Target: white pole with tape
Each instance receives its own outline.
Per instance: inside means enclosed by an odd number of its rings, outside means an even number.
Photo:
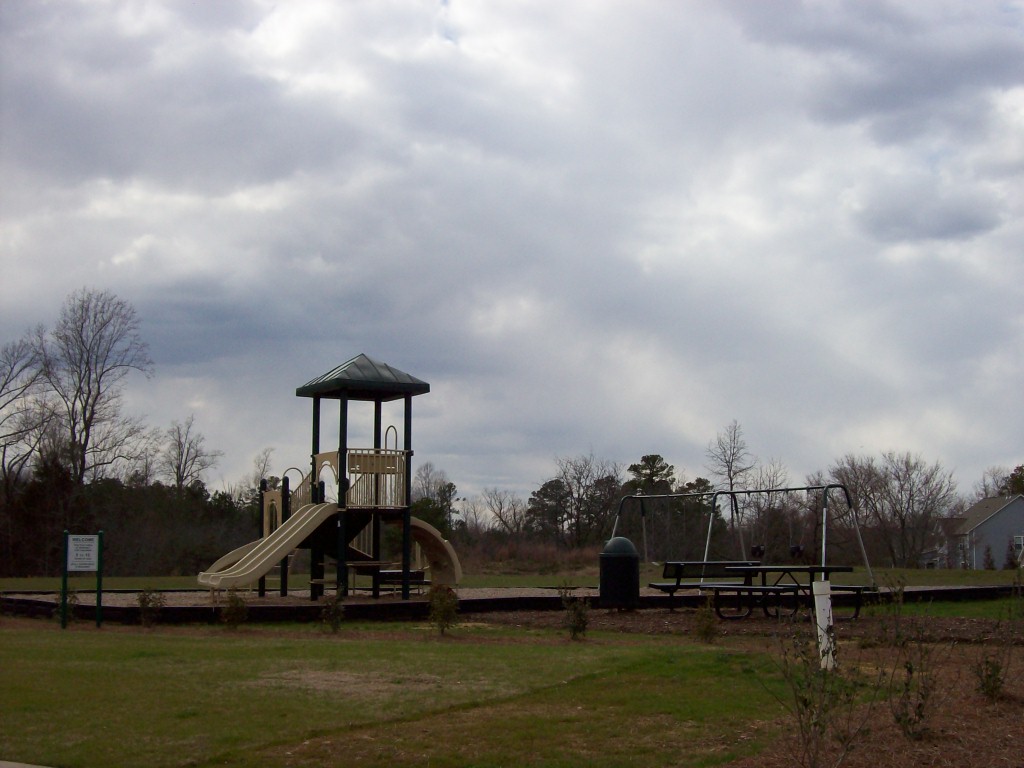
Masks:
[[[836,666],[836,652],[831,601],[830,580],[813,581],[813,591],[815,616],[819,653],[821,661],[821,669],[830,670]]]

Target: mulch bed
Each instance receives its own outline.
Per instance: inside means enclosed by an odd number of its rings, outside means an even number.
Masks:
[[[840,644],[840,663],[868,664],[892,670],[899,682],[904,672],[898,648],[901,639],[906,654],[927,653],[925,667],[934,684],[915,737],[909,738],[900,731],[888,700],[877,701],[865,717],[866,724],[852,749],[842,755],[833,750],[822,755],[816,764],[801,756],[800,739],[792,737],[793,719],[778,722],[778,739],[758,756],[730,763],[730,768],[788,768],[801,765],[844,766],[851,768],[886,768],[891,765],[912,768],[1024,768],[1024,622],[1005,623],[992,620],[920,617],[864,616],[856,620],[837,622],[836,634]],[[601,611],[592,609],[588,616],[588,631],[676,635],[698,637],[699,621],[696,610]],[[790,622],[753,617],[714,625],[719,633],[715,641],[726,647],[776,648],[801,627]],[[526,627],[563,628],[566,619],[563,613],[517,611],[486,616],[488,623]],[[1004,693],[993,701],[981,694],[976,666],[985,655],[998,658],[1008,673]],[[806,621],[802,631],[812,632]]]

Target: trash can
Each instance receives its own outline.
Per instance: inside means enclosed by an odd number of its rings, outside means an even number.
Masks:
[[[630,540],[623,537],[614,537],[608,541],[600,555],[600,582],[599,587],[601,608],[635,609],[639,604],[639,567],[640,559],[637,549]]]

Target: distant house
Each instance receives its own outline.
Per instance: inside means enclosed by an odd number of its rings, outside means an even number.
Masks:
[[[1024,553],[1024,494],[1010,497],[992,497],[980,501],[966,511],[962,522],[956,532],[957,537],[956,552],[957,566],[970,569],[982,569],[985,565],[986,549],[990,552],[996,568],[1002,568],[1007,558],[1008,547],[1012,544],[1016,563],[1021,564]]]
[[[950,569],[966,567],[959,558],[958,551],[960,539],[959,532],[965,521],[963,516],[940,518],[921,555],[920,567],[929,568]]]

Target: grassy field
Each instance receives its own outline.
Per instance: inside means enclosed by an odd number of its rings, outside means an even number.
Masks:
[[[584,642],[570,642],[565,631],[500,627],[466,619],[444,638],[429,623],[344,623],[336,635],[310,625],[166,626],[148,629],[77,622],[64,632],[55,621],[0,618],[0,759],[81,768],[96,766],[468,766],[716,766],[756,752],[772,739],[787,716],[776,697],[785,685],[764,644],[702,644],[695,635],[589,632]],[[1004,571],[876,571],[879,584],[1009,584],[1015,575]],[[1020,607],[1018,600],[908,604],[901,609],[908,614],[1002,619]],[[595,571],[497,577],[489,586],[595,584]],[[193,587],[190,579],[107,579],[109,589],[168,589]],[[0,590],[57,589],[57,580],[6,580]],[[73,586],[90,590],[95,581],[84,577]],[[642,579],[657,578],[653,568]]]
[[[782,714],[769,689],[780,684],[766,658],[677,638],[593,634],[584,642],[571,642],[564,632],[496,629],[468,624],[443,637],[426,624],[346,625],[335,635],[307,627],[182,628],[97,630],[79,625],[63,632],[44,621],[0,619],[0,759],[64,766],[256,766],[279,765],[500,766],[512,763],[539,766],[713,766],[754,751],[767,735],[766,722]]]

